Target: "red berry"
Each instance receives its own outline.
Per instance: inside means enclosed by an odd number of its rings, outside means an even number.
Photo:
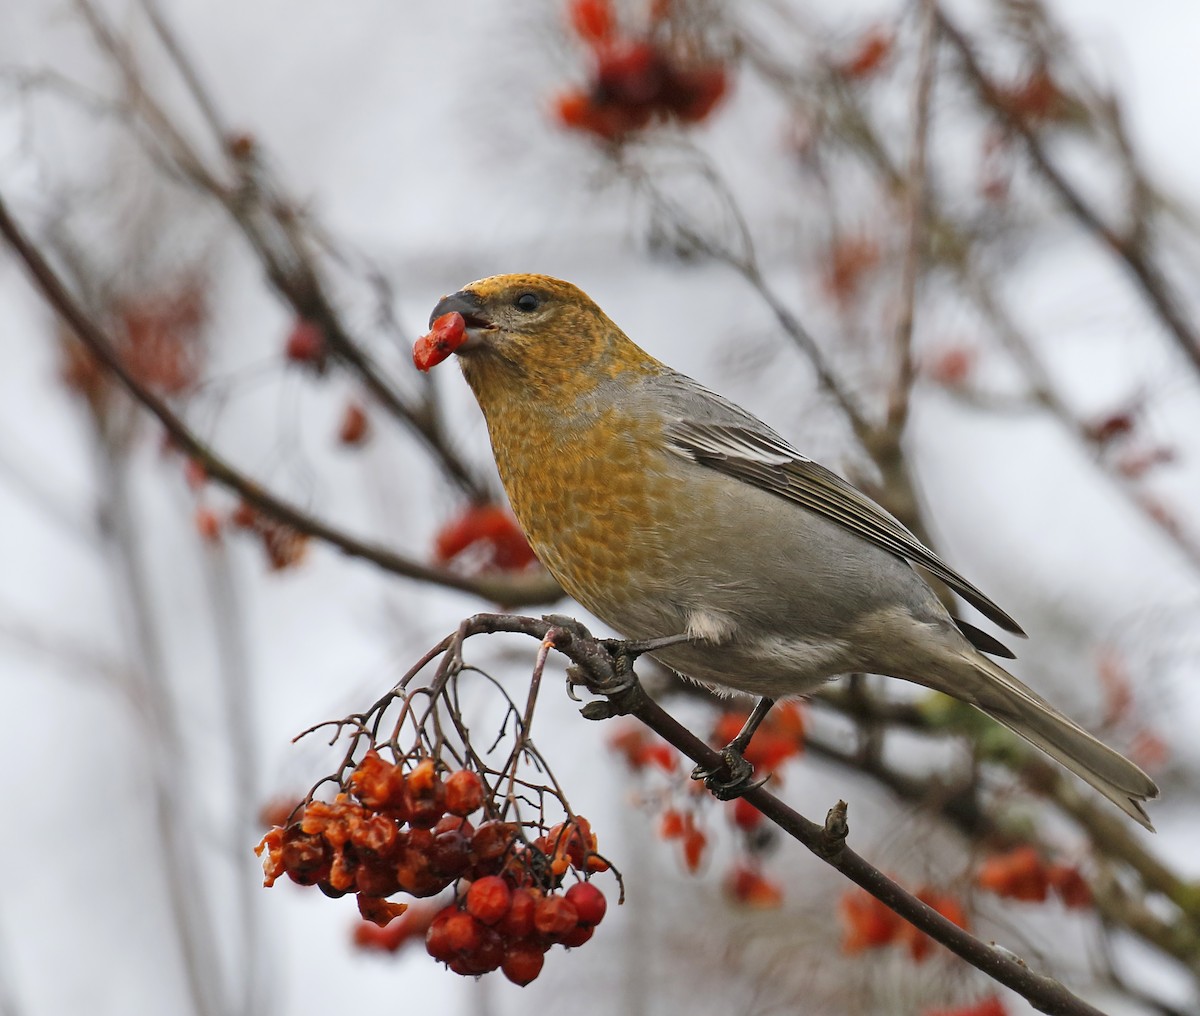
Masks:
[[[595,927],[592,925],[578,924],[559,939],[559,944],[567,948],[573,948],[581,946],[591,939],[595,931]]]
[[[736,826],[745,831],[752,831],[760,826],[764,819],[763,814],[743,797],[738,797],[733,804],[733,821]]]
[[[300,319],[295,324],[286,341],[286,355],[289,361],[321,365],[325,359],[326,351],[325,337],[320,327],[311,321]]]
[[[686,825],[684,817],[681,813],[673,809],[669,809],[661,815],[659,827],[659,835],[664,839],[670,840],[682,837],[686,831]]]
[[[783,889],[777,884],[766,879],[758,870],[740,863],[733,870],[725,881],[725,891],[736,901],[756,908],[767,909],[777,908],[783,904]]]
[[[462,315],[455,311],[441,316],[433,322],[429,333],[418,338],[413,347],[413,363],[420,371],[427,371],[445,359],[466,341],[465,320]]]
[[[519,940],[530,936],[535,931],[534,916],[538,898],[532,890],[525,888],[518,888],[512,891],[509,909],[497,926],[499,931],[511,940]]]
[[[534,922],[537,932],[550,941],[558,941],[578,924],[578,914],[574,905],[561,896],[551,895],[539,901],[535,907]]]
[[[505,955],[506,943],[504,939],[495,929],[483,926],[480,930],[480,941],[477,947],[462,957],[469,967],[471,973],[476,975],[487,973],[500,967]]]
[[[448,935],[447,926],[450,918],[460,912],[451,904],[436,913],[426,933],[426,950],[434,959],[444,962],[449,962],[456,955]]]
[[[699,870],[707,844],[707,837],[701,830],[693,828],[686,833],[684,837],[683,849],[685,866],[689,872],[695,873]]]
[[[220,521],[213,509],[203,506],[196,508],[194,519],[198,534],[207,542],[216,542],[220,537]]]
[[[457,877],[464,873],[471,863],[471,840],[462,830],[452,829],[435,833],[433,843],[428,854],[431,870],[440,875],[451,877]]]
[[[1090,887],[1076,867],[1064,864],[1051,864],[1046,871],[1049,883],[1067,908],[1080,908],[1092,906],[1093,898]]]
[[[443,931],[449,949],[459,955],[470,953],[481,945],[483,926],[470,914],[463,911],[456,911],[446,919]]]
[[[355,889],[365,896],[382,898],[396,893],[400,887],[395,869],[376,860],[370,863],[362,863],[355,871]]]
[[[473,882],[466,895],[466,909],[484,925],[493,925],[500,921],[508,910],[511,902],[512,892],[502,877],[492,875],[483,877]]]
[[[445,806],[447,811],[454,815],[465,817],[475,812],[482,806],[484,798],[484,787],[479,775],[469,770],[459,770],[450,774],[445,781]]]
[[[517,828],[512,824],[492,820],[479,824],[472,838],[472,853],[477,870],[482,874],[493,874],[501,868],[504,857],[518,836]]]
[[[613,34],[615,23],[613,11],[609,0],[572,0],[568,10],[572,27],[578,36],[585,41],[592,44],[606,40]]]
[[[242,529],[251,529],[255,527],[259,518],[256,508],[244,501],[240,501],[230,516],[230,522],[236,527]]]
[[[197,459],[190,457],[184,461],[184,477],[189,488],[194,492],[201,490],[208,481],[208,474],[204,465]]]
[[[607,900],[601,891],[589,882],[581,882],[572,886],[566,891],[564,898],[574,906],[577,912],[579,924],[586,926],[594,926],[599,924],[605,915],[607,907]]]
[[[603,100],[619,106],[648,107],[659,100],[667,80],[668,66],[661,53],[650,43],[642,41],[628,41],[607,50],[597,62],[596,92]]]
[[[533,944],[517,944],[509,947],[504,956],[501,966],[503,973],[511,982],[520,986],[525,986],[537,978],[544,966],[544,953]]]
[[[339,429],[338,439],[341,444],[349,446],[359,446],[365,441],[368,434],[368,418],[363,407],[358,402],[350,402],[345,407]]]
[[[436,768],[432,759],[423,759],[406,778],[406,786],[409,798],[409,824],[418,829],[429,829],[436,825],[445,813],[445,787],[436,772]]]

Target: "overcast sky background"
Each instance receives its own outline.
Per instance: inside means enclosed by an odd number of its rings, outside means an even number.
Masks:
[[[174,0],[163,5],[233,126],[253,133],[288,185],[342,244],[373,259],[395,287],[401,327],[415,338],[438,297],[475,278],[506,271],[542,271],[577,281],[646,349],[762,415],[803,448],[839,466],[846,435],[832,414],[807,402],[811,376],[796,356],[779,355],[767,375],[744,368],[737,351],[772,339],[770,320],[749,291],[719,267],[684,266],[651,257],[640,239],[645,215],[623,189],[606,186],[603,161],[588,143],[547,125],[547,96],[578,72],[552,4],[298,0]],[[6,831],[0,839],[0,1012],[32,1016],[88,1011],[96,1016],[182,1012],[183,991],[148,808],[150,755],[136,710],[87,664],[120,662],[125,651],[108,562],[92,537],[96,460],[80,410],[58,382],[52,324],[14,263],[0,262],[0,755],[8,772],[0,796]],[[283,885],[252,897],[265,940],[270,1012],[302,1016],[355,1010],[505,1013],[564,1005],[587,1012],[774,1012],[779,1004],[752,987],[764,968],[817,978],[854,969],[830,955],[830,912],[842,885],[795,849],[774,861],[789,883],[789,910],[769,916],[734,914],[719,897],[719,862],[700,880],[680,876],[674,856],[627,805],[630,786],[593,726],[551,685],[540,703],[541,742],[573,800],[630,876],[630,900],[583,950],[551,953],[544,977],[524,993],[493,976],[477,986],[435,966],[421,950],[383,959],[349,949],[354,905]],[[1064,652],[1092,652],[1102,631],[1156,678],[1146,711],[1178,755],[1197,758],[1196,612],[1200,587],[1161,539],[1111,494],[1057,429],[1044,421],[996,422],[929,390],[916,405],[910,447],[945,557],[1019,617],[1033,617],[1018,674],[1050,673]],[[202,399],[195,420],[234,459],[349,528],[421,554],[457,500],[393,427],[352,457],[331,441],[348,383],[316,389],[277,362],[290,317],[263,288],[258,268],[215,218],[160,197],[139,164],[58,104],[20,101],[0,89],[0,191],[26,223],[45,222],[69,193],[81,212],[68,217],[99,269],[116,274],[131,250],[110,240],[116,223],[169,224],[147,274],[204,251],[213,270],[213,373],[229,380],[227,403]],[[304,789],[336,762],[319,740],[289,745],[297,730],[372,702],[417,655],[480,605],[465,596],[400,583],[318,546],[297,572],[265,576],[256,548],[232,542],[227,557],[247,642],[259,798]],[[132,474],[140,543],[164,633],[173,693],[186,723],[178,776],[206,817],[195,836],[209,869],[195,902],[235,928],[236,885],[256,876],[250,845],[228,842],[230,762],[212,631],[214,568],[191,528],[192,497],[146,439]],[[1160,478],[1162,494],[1186,512],[1200,501],[1200,403],[1107,265],[1079,256],[1066,239],[1043,259],[1025,257],[1007,284],[1050,345],[1080,404],[1101,413],[1128,391],[1131,370],[1157,393],[1149,422],[1166,441],[1191,437],[1191,455]],[[1195,130],[1200,6],[1188,0],[1055,0],[1054,6],[1127,105],[1129,129],[1152,173],[1192,208],[1200,208],[1200,133]],[[776,109],[747,87],[700,132],[730,178],[767,253],[787,246],[775,214],[780,191],[804,198],[772,153],[782,134]],[[0,25],[0,67],[48,67],[102,85],[104,77],[67,2],[8,0]],[[807,761],[784,790],[810,816],[847,795],[869,857],[901,856],[905,817],[883,830],[866,816],[887,807],[886,794]],[[1158,806],[1156,849],[1199,878],[1195,800]],[[459,445],[478,463],[490,462],[482,422],[456,369],[435,371]],[[883,958],[855,989],[864,1014],[891,990],[921,998],[913,972]],[[372,333],[369,300],[347,286],[347,319],[373,336],[388,369],[408,385],[409,347]],[[1075,931],[1033,919],[1030,933],[1052,956]],[[894,6],[880,0],[846,5],[847,32]],[[239,984],[239,932],[221,941],[230,986]],[[1062,689],[1055,696],[1068,707],[1088,705],[1090,689]],[[1187,987],[1165,968],[1153,975],[1181,1000]],[[754,949],[729,950],[729,925]]]

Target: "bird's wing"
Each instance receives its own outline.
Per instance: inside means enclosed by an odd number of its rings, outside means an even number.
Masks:
[[[770,429],[743,410],[697,385],[693,393],[715,399],[694,415],[705,419],[676,417],[667,425],[666,436],[672,451],[695,462],[761,488],[821,514],[862,537],[933,574],[1006,631],[1024,636],[1018,623],[974,585],[947,566],[893,516],[832,471],[800,454]]]

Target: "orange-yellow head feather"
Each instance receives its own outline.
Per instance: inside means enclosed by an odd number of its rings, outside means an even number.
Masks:
[[[464,316],[468,338],[456,349],[465,376],[482,404],[504,394],[532,399],[569,392],[575,397],[586,393],[602,382],[630,371],[644,374],[662,366],[630,340],[584,292],[571,283],[543,275],[511,274],[481,279],[442,299],[432,313],[431,321],[454,310]]]

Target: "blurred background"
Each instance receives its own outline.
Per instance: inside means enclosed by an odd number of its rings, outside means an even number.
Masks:
[[[645,349],[757,413],[802,449],[863,486],[1025,625],[1013,670],[1159,780],[1153,837],[962,710],[896,683],[855,676],[803,708],[770,768],[780,795],[811,818],[846,799],[854,847],[901,882],[1113,1014],[1187,1013],[1200,1009],[1200,883],[1196,668],[1200,642],[1200,301],[1197,296],[1200,135],[1194,129],[1200,7],[1178,0],[1133,5],[1097,0],[862,0],[837,6],[798,0],[542,0],[524,4],[186,0],[7,0],[0,37],[0,200],[66,289],[55,307],[29,282],[29,251],[0,254],[0,693],[6,834],[0,847],[0,1014],[319,1013],[360,1007],[488,1014],[564,1005],[582,1013],[1020,1014],[1033,1010],[975,970],[880,919],[838,874],[748,816],[688,792],[685,765],[619,724],[583,721],[551,658],[532,730],[542,755],[625,879],[626,904],[602,875],[610,916],[583,947],[553,951],[531,986],[457,976],[426,955],[419,933],[390,939],[361,930],[354,905],[286,882],[265,890],[254,845],[343,755],[322,733],[291,742],[310,725],[365,709],[465,616],[501,605],[582,615],[528,559],[506,520],[481,416],[453,363],[418,376],[410,352],[439,296],[495,272],[544,272],[577,282]],[[532,640],[474,639],[466,656],[521,699],[537,652]],[[644,668],[662,701],[701,734],[728,724],[727,708]],[[136,399],[82,342],[64,300],[99,330],[139,391]],[[174,433],[144,407],[148,395],[176,413]]]

